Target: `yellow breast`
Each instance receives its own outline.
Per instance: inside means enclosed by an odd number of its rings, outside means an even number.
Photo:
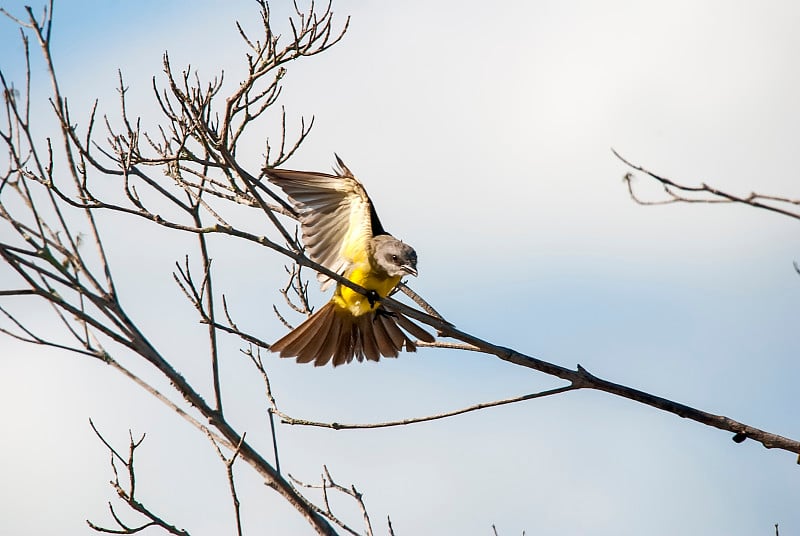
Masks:
[[[382,275],[377,275],[371,268],[368,262],[352,269],[346,276],[350,281],[370,290],[374,290],[380,297],[386,297],[400,281],[401,276],[389,277]],[[365,296],[343,285],[338,285],[335,293],[332,299],[338,307],[349,310],[355,316],[360,316],[373,310]]]

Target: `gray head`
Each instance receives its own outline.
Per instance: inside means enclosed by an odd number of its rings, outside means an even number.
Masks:
[[[417,256],[415,251],[412,247],[389,235],[380,235],[372,238],[373,248],[373,257],[378,268],[382,269],[390,276],[394,277],[408,275],[417,276]]]

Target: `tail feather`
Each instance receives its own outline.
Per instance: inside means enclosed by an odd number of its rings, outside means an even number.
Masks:
[[[271,345],[270,350],[278,353],[282,357],[295,357],[298,363],[308,363],[313,362],[315,366],[323,366],[331,362],[334,367],[355,360],[377,361],[382,357],[397,357],[402,348],[409,352],[416,352],[416,344],[406,333],[424,342],[434,342],[434,337],[425,330],[400,313],[388,313],[381,308],[358,317],[353,316],[348,310],[337,307],[334,302],[329,302],[289,333]]]
[[[418,339],[428,343],[432,343],[436,340],[432,335],[406,317],[399,313],[395,313],[394,317],[398,325]]]
[[[369,360],[374,361],[378,361],[381,355],[375,337],[375,330],[373,322],[374,316],[373,314],[368,314],[360,317],[358,323],[358,331],[361,335],[363,352],[364,356]]]
[[[321,309],[307,319],[299,326],[271,345],[270,349],[283,355],[298,355],[311,342],[315,339],[315,335],[324,325],[330,311],[330,309],[327,305]]]
[[[400,345],[395,345],[393,340],[387,332],[381,315],[377,313],[373,321],[373,325],[375,338],[380,354],[386,357],[397,357],[398,354],[401,347]]]
[[[332,363],[334,367],[347,363],[352,359],[356,344],[353,327],[352,316],[346,316],[342,315],[343,318],[342,325],[335,351],[333,357]]]
[[[359,361],[363,361],[363,337],[358,328],[356,323],[354,322],[351,328],[350,335],[350,339],[352,342],[351,350],[345,358],[344,363],[350,363],[355,357]]]
[[[406,342],[408,338],[404,332],[400,330],[395,321],[387,315],[379,313],[377,316],[377,320],[382,324],[393,344],[399,351]]]
[[[327,339],[327,332],[325,328],[329,328],[330,324],[324,326],[316,333],[314,338],[307,345],[297,352],[298,357],[297,360],[300,363],[305,363],[322,359],[321,348]]]
[[[319,360],[321,357],[321,350],[334,323],[331,317],[334,314],[332,308],[323,307],[319,312],[319,316],[316,321],[316,331],[312,332],[310,327],[303,336],[308,342],[301,347],[294,352],[298,355],[298,362],[309,362],[313,360]],[[295,349],[287,346],[287,352]],[[300,356],[304,356],[304,360],[301,360]]]
[[[343,327],[343,322],[331,322],[330,328],[324,341],[324,343],[314,363],[315,366],[323,366],[327,364],[335,354],[340,334]]]

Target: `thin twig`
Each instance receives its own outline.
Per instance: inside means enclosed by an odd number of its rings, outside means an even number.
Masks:
[[[95,434],[111,453],[111,464],[115,479],[110,482],[118,497],[134,511],[143,516],[148,520],[137,526],[131,526],[123,522],[114,510],[112,505],[109,501],[110,512],[118,528],[108,528],[86,520],[87,525],[94,530],[101,533],[116,534],[134,534],[152,526],[156,526],[175,536],[189,536],[188,532],[167,522],[161,517],[155,514],[136,497],[136,477],[134,461],[136,449],[142,444],[145,438],[144,433],[138,440],[134,440],[132,433],[129,429],[128,457],[123,457],[99,431],[90,418],[90,425]],[[126,481],[121,480],[115,464],[115,459],[126,468]]]
[[[451,411],[422,417],[375,423],[351,424],[313,421],[291,417],[276,409],[273,411],[281,418],[281,422],[286,424],[327,428],[338,430],[383,428],[389,427],[402,426],[424,422],[443,419],[487,408],[511,404],[558,394],[578,389],[574,384],[563,387],[490,402],[481,403]]]
[[[677,203],[735,203],[742,204],[788,216],[800,220],[800,211],[784,207],[788,205],[792,207],[800,206],[800,199],[795,199],[752,192],[746,196],[739,196],[702,183],[698,186],[691,186],[678,183],[633,163],[623,157],[612,148],[613,154],[628,167],[646,174],[660,183],[668,198],[664,200],[652,201],[644,201],[636,195],[633,186],[633,174],[627,173],[624,178],[629,194],[634,201],[641,205],[659,205]],[[683,193],[707,195],[711,197],[689,197]]]
[[[277,431],[277,427],[275,426],[274,415],[278,410],[277,403],[273,394],[269,378],[261,356],[260,348],[257,347],[254,354],[252,347],[242,352],[249,356],[251,361],[260,372],[265,388],[265,395],[269,404],[267,411],[270,427],[274,457],[276,471],[280,474],[280,459],[278,450]]]
[[[226,474],[230,492],[233,504],[235,520],[237,529],[237,535],[242,536],[242,530],[240,506],[240,502],[237,493],[233,471],[233,466],[238,456],[246,434],[243,433],[240,441],[230,458],[226,457],[220,448],[215,438],[210,435],[208,436],[218,455],[226,467]]]
[[[432,306],[402,281],[397,285],[396,289],[400,290],[410,298],[428,314],[441,320],[444,320],[443,316],[436,311]]]
[[[318,484],[312,484],[303,482],[291,475],[288,476],[293,482],[302,487],[321,490],[323,495],[324,508],[316,507],[318,512],[350,534],[354,536],[362,536],[358,532],[338,518],[332,511],[328,498],[328,490],[334,490],[349,496],[354,499],[361,512],[365,527],[365,536],[373,536],[371,524],[367,509],[363,500],[363,495],[352,485],[348,487],[343,486],[335,482],[330,473],[327,467],[323,465],[322,483]]]

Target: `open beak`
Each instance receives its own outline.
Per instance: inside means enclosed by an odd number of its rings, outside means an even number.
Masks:
[[[417,270],[412,266],[408,264],[405,264],[400,267],[407,273],[416,277],[418,274]]]

